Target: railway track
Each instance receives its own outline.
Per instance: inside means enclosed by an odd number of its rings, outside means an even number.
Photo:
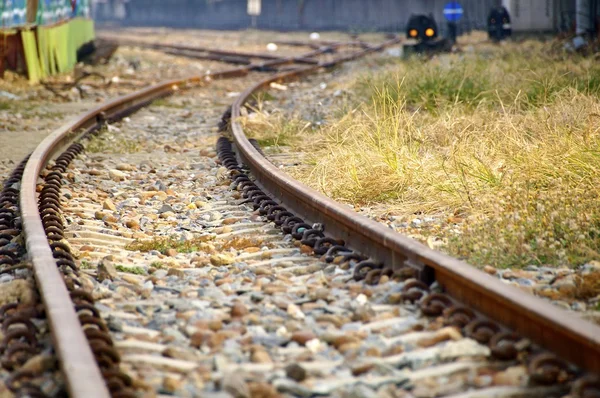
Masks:
[[[237,120],[253,94],[276,83],[359,57],[394,43],[395,39],[322,61],[313,57],[336,49],[323,46],[299,57],[260,59],[213,75],[162,83],[102,105],[60,128],[45,140],[5,186],[3,221],[3,244],[13,244],[22,224],[43,310],[34,314],[49,324],[54,347],[66,389],[70,396],[135,396],[139,395],[216,396],[483,396],[598,396],[600,334],[597,327],[498,281],[461,262],[431,250],[358,215],[287,177],[263,157],[255,144],[247,139]],[[42,367],[42,377],[27,372],[27,360],[37,352],[23,348],[26,353],[11,369],[28,376],[10,385],[14,392],[20,388],[53,397],[63,384],[43,385],[44,374],[56,374],[56,367]],[[144,108],[155,100],[180,91],[188,105]],[[228,92],[238,91],[241,83],[246,87],[220,122],[221,132],[215,130]],[[106,124],[126,141],[120,150],[119,139],[101,145]],[[16,333],[16,341],[43,351],[49,347]],[[5,353],[9,331],[27,329],[27,317],[17,327],[3,324]],[[256,59],[255,55],[212,52],[230,63],[233,58]],[[284,72],[263,78],[264,64]],[[210,90],[181,90],[210,82]],[[14,267],[19,257],[2,252],[2,258],[12,258],[8,267]],[[16,308],[42,308],[34,302]],[[95,153],[94,147],[108,148],[108,153]],[[11,246],[13,254],[24,250]]]

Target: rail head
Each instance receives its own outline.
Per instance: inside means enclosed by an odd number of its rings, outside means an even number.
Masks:
[[[511,328],[586,370],[600,374],[600,327],[584,320],[547,302],[506,284],[466,263],[431,249],[351,210],[286,175],[261,155],[246,137],[239,119],[241,108],[251,95],[274,82],[294,78],[298,72],[280,74],[266,79],[244,91],[233,104],[231,126],[234,140],[240,156],[256,177],[256,182],[282,202],[293,212],[311,222],[323,223],[331,235],[345,240],[349,246],[358,249],[375,260],[397,267],[407,265],[420,265],[433,271],[435,278],[453,297]]]
[[[25,168],[21,184],[20,203],[23,228],[26,236],[27,253],[33,264],[33,270],[47,314],[54,342],[55,349],[60,361],[69,395],[75,397],[109,397],[110,395],[83,331],[64,281],[51,251],[39,213],[36,188],[38,177],[57,147],[70,135],[72,130],[67,125],[49,136],[38,146],[31,156]],[[78,124],[76,119],[72,124]]]
[[[65,377],[65,383],[71,397],[109,397],[110,394],[85,336],[68,291],[50,248],[38,208],[37,184],[40,173],[56,153],[77,137],[79,131],[101,125],[106,120],[138,108],[141,105],[172,92],[185,81],[173,80],[116,99],[93,109],[69,121],[43,140],[34,151],[27,162],[21,182],[20,201],[22,223],[26,238],[27,253],[33,264],[33,270],[47,314],[54,341],[54,345]]]

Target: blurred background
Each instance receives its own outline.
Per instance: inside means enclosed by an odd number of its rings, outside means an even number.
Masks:
[[[403,31],[411,14],[430,14],[438,21],[444,21],[443,10],[448,0],[261,0],[261,13],[255,19],[247,13],[248,0],[91,0],[91,14],[96,21],[104,23],[116,23],[127,26],[161,26],[212,29],[242,29],[252,27],[275,30],[339,30],[360,32],[371,31]],[[599,14],[598,0],[462,0],[461,4],[464,10],[464,16],[457,24],[460,33],[478,29],[485,29],[489,12],[492,7],[502,5],[508,9],[512,19],[514,32],[563,32],[574,31],[578,17],[581,28],[591,30],[598,24]],[[445,26],[439,27],[444,32]]]
[[[119,33],[119,28],[142,27],[160,27],[180,29],[224,30],[301,31],[334,31],[356,34],[371,32],[413,32],[416,36],[406,33],[409,38],[423,41],[416,51],[450,50],[457,37],[478,30],[487,31],[493,40],[500,41],[512,35],[557,35],[569,41],[568,46],[575,49],[582,49],[589,43],[597,43],[600,21],[600,0],[304,0],[0,0],[0,78],[7,69],[27,74],[32,82],[73,69],[77,62],[93,51],[98,43],[94,43],[96,29],[109,33]],[[427,30],[432,36],[424,36]]]

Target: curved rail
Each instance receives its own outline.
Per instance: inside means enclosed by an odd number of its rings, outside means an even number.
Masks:
[[[600,374],[600,327],[586,321],[534,296],[525,294],[517,288],[507,285],[464,262],[430,249],[421,243],[403,236],[366,217],[362,216],[286,175],[261,155],[246,137],[239,120],[241,108],[251,95],[274,82],[292,78],[293,74],[284,73],[264,80],[243,92],[234,103],[232,109],[232,128],[235,144],[242,159],[256,177],[256,182],[293,212],[311,222],[318,222],[326,225],[328,233],[374,259],[397,268],[407,265],[414,267],[418,270],[422,279],[438,281],[452,297],[515,330],[582,368]]]
[[[437,279],[452,296],[523,334],[585,369],[600,374],[600,328],[532,296],[527,296],[517,289],[506,285],[462,262],[428,248],[352,211],[285,175],[263,157],[246,138],[239,122],[240,108],[252,94],[273,82],[288,79],[378,50],[399,40],[394,39],[377,46],[372,46],[358,54],[352,54],[332,62],[306,66],[268,78],[248,89],[235,102],[232,109],[232,127],[235,143],[241,156],[257,178],[257,182],[293,211],[311,221],[325,224],[329,233],[346,241],[374,259],[399,267],[407,264],[419,270],[423,279]],[[181,88],[215,79],[242,76],[248,73],[255,65],[248,65],[214,74],[164,82],[106,103],[68,122],[45,139],[33,153],[25,169],[20,197],[22,216],[28,250],[47,311],[56,347],[70,395],[74,397],[105,397],[109,394],[82,330],[80,324],[49,247],[37,206],[36,182],[42,169],[54,155],[84,132],[96,129],[106,121],[118,120],[158,98],[171,94]]]
[[[72,302],[49,245],[38,209],[36,188],[38,177],[45,166],[55,153],[64,147],[66,143],[76,138],[74,132],[80,129],[91,129],[97,127],[107,115],[116,113],[130,106],[140,106],[136,103],[136,98],[144,98],[144,104],[150,98],[156,98],[165,94],[172,90],[173,82],[145,89],[139,94],[127,96],[98,107],[67,123],[46,138],[32,154],[23,174],[20,201],[22,222],[26,237],[27,252],[33,263],[35,275],[46,310],[57,352],[70,396],[77,397],[110,397],[109,393],[80,324]]]
[[[69,121],[43,140],[31,155],[23,174],[20,196],[22,223],[26,238],[27,253],[32,262],[35,275],[47,313],[55,345],[70,396],[75,397],[110,397],[83,331],[69,295],[50,248],[38,209],[36,188],[39,174],[52,157],[80,135],[82,131],[88,131],[99,128],[105,121],[117,120],[157,99],[173,93],[183,86],[202,83],[206,80],[241,76],[249,72],[247,67],[226,70],[219,73],[187,79],[167,81],[105,103]]]
[[[311,57],[313,56],[329,50],[344,46],[344,43],[328,42],[330,43],[311,47],[315,50],[305,55],[287,57],[273,54],[257,53],[253,53],[237,51],[214,49],[204,47],[175,44],[163,44],[137,40],[132,40],[122,39],[109,35],[102,35],[102,39],[113,42],[119,45],[125,45],[135,47],[165,51],[170,54],[177,55],[182,55],[194,58],[217,60],[236,63],[250,64],[249,59],[253,58],[268,61],[277,61],[286,60],[304,64],[315,65],[320,62]],[[363,48],[368,50],[368,45]]]
[[[49,245],[38,207],[37,183],[39,175],[54,155],[85,133],[98,129],[104,122],[118,120],[157,99],[169,95],[182,88],[200,84],[212,80],[244,76],[251,71],[264,66],[274,66],[299,62],[293,57],[273,59],[261,64],[251,64],[210,74],[183,79],[167,81],[110,101],[76,117],[59,128],[43,140],[33,152],[24,170],[19,198],[28,254],[33,264],[33,269],[47,314],[56,349],[65,378],[66,386],[71,397],[109,397],[110,395],[83,331],[72,302]],[[337,62],[296,68],[286,74],[290,76],[314,70],[324,66],[331,66]],[[400,41],[396,38],[381,45],[353,55],[355,58]],[[309,56],[317,55],[329,50],[324,47],[309,53]],[[339,59],[337,63],[353,58],[345,57]]]

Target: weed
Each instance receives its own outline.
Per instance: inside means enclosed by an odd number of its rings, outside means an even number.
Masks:
[[[301,120],[297,116],[289,119],[280,113],[270,114],[264,113],[259,106],[256,110],[257,112],[249,114],[241,119],[244,130],[250,138],[254,138],[262,147],[271,146],[277,147],[298,144],[303,140],[304,133],[311,129],[311,123]]]
[[[150,267],[152,267],[156,269],[166,269],[167,267],[164,263],[157,261],[150,263]]]
[[[533,264],[574,266],[600,258],[600,149],[600,66],[591,60],[574,56],[567,57],[544,44],[527,42],[522,45],[510,44],[483,54],[445,55],[426,63],[414,58],[381,75],[364,75],[355,82],[354,108],[340,117],[333,115],[323,129],[302,131],[292,117],[286,121],[277,116],[271,130],[279,135],[287,123],[296,125],[286,136],[309,135],[301,142],[289,141],[297,150],[310,152],[309,168],[297,168],[291,174],[336,199],[361,206],[384,202],[396,215],[408,217],[415,214],[452,216],[459,214],[462,222],[443,225],[431,234],[447,242],[446,251],[480,266],[489,264],[505,268]]]
[[[120,272],[123,272],[138,275],[146,275],[147,273],[145,269],[141,267],[133,267],[121,265],[115,265],[115,269]]]
[[[206,235],[183,241],[175,237],[163,237],[150,240],[137,240],[127,245],[126,249],[134,251],[148,252],[154,250],[156,250],[165,255],[168,249],[174,249],[179,252],[184,253],[189,253],[203,250],[202,247],[207,242],[214,239],[214,236]]]
[[[231,239],[229,239],[220,245],[221,250],[226,250],[231,249],[242,250],[250,247],[254,247],[271,246],[266,242],[261,239],[254,237],[234,237]]]
[[[184,109],[188,107],[188,105],[183,103],[178,103],[174,101],[170,98],[163,98],[153,101],[152,105],[154,106],[158,106],[170,108],[180,109]]]
[[[584,274],[577,278],[576,281],[577,289],[575,294],[575,298],[579,300],[588,300],[592,299],[597,296],[600,291],[600,271],[597,271],[586,274]]]

